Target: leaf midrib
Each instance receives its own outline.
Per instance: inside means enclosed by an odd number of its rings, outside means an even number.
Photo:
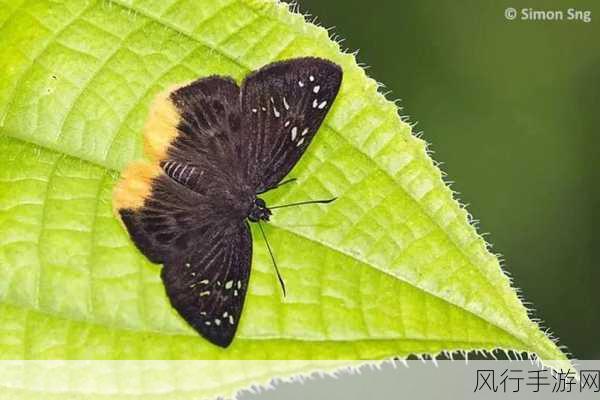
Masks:
[[[344,343],[367,342],[392,342],[405,341],[435,343],[468,343],[475,346],[482,345],[486,345],[490,348],[499,346],[498,341],[491,341],[471,340],[439,339],[423,337],[392,337],[386,336],[364,337],[354,339],[322,338],[300,338],[288,335],[278,336],[247,336],[241,336],[236,338],[236,342],[275,341],[281,341],[303,343]],[[68,318],[59,313],[36,309],[20,304],[3,303],[11,307],[24,310],[29,313],[36,314],[63,321],[69,321],[88,326],[95,327],[136,334],[154,334],[158,336],[171,338],[175,337],[190,338],[196,338],[200,336],[194,331],[190,331],[190,333],[158,330],[150,328],[138,329],[129,327],[122,325],[105,325],[96,321],[79,318]],[[526,343],[520,342],[523,346]]]

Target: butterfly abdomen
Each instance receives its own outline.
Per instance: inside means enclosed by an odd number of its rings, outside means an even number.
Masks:
[[[199,176],[203,175],[204,171],[195,166],[191,165],[187,163],[170,160],[161,162],[161,166],[164,171],[169,177],[182,184],[189,187],[189,185],[194,185],[196,181]]]

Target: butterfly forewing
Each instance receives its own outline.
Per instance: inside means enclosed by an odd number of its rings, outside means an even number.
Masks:
[[[336,64],[326,60],[315,58],[300,58],[274,63],[262,68],[248,76],[242,84],[242,124],[246,132],[243,137],[244,149],[247,154],[247,175],[255,186],[257,192],[261,192],[273,187],[292,169],[310,143],[325,117],[337,94],[341,83],[342,71]]]
[[[246,221],[227,227],[215,226],[203,236],[192,251],[183,253],[178,257],[165,263],[161,274],[170,301],[173,306],[192,327],[215,344],[224,347],[228,346],[234,337],[243,307],[250,271],[252,248],[251,236]]]
[[[241,138],[240,93],[239,88],[235,82],[229,78],[214,76],[195,81],[172,92],[169,97],[179,113],[179,119],[176,126],[177,135],[169,144],[166,156],[159,163],[167,175],[176,181],[200,194],[206,194],[214,200],[215,207],[231,210],[233,214],[243,217],[240,212],[245,211],[245,206],[239,203],[240,199],[245,199],[250,195],[250,191],[243,191],[245,178],[241,166],[245,164],[240,159]]]

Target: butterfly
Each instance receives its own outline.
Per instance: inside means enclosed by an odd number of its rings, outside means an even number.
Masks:
[[[171,305],[196,331],[212,343],[222,347],[228,347],[235,336],[248,287],[252,257],[252,238],[248,222],[259,223],[270,219],[271,210],[259,195],[288,182],[282,180],[299,160],[311,142],[335,99],[342,81],[342,69],[336,64],[325,59],[306,57],[271,63],[251,73],[238,85],[231,77],[209,76],[159,94],[151,107],[144,131],[144,145],[148,161],[136,161],[127,167],[115,189],[113,200],[115,211],[120,218],[137,248],[152,262],[162,264],[161,277]]]

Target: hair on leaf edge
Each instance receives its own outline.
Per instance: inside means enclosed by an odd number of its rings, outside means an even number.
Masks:
[[[509,287],[515,292],[520,303],[528,316],[537,313],[534,307],[530,306],[531,303],[526,304],[519,288],[514,285],[512,277],[507,271],[504,258],[497,257],[495,253],[491,252],[492,245],[488,242],[478,228],[480,224],[473,224],[470,222],[474,219],[464,203],[460,199],[459,192],[451,189],[446,173],[440,173],[441,181],[448,187],[452,200],[456,202],[463,215],[476,234],[483,242],[488,253],[496,258],[498,262],[498,266],[502,275],[507,282]],[[399,113],[400,108],[396,107],[396,102],[401,99],[389,100],[388,97],[393,92],[390,90],[384,94],[379,91],[380,84],[366,74],[367,66],[356,59],[359,53],[359,49],[352,51],[347,48],[341,48],[340,42],[333,40],[332,43],[342,55],[351,56],[356,67],[363,70],[365,78],[369,81],[374,82],[376,96],[382,101],[395,106],[397,114],[402,122],[407,123],[411,118],[406,115],[401,116]],[[306,20],[300,10],[297,2],[292,3],[297,7],[296,11],[290,9],[288,4],[274,0],[270,3],[278,7],[282,7],[293,14],[291,17],[302,18],[304,23],[313,25],[315,30],[325,32],[331,41],[330,30]],[[572,362],[572,355],[564,351],[558,342],[558,338],[553,335],[545,333],[549,330],[544,325],[541,319],[537,322],[530,318],[529,320],[555,344],[565,355]],[[413,129],[416,124],[408,124],[410,129],[410,133],[420,144],[428,156],[435,153],[430,148],[432,145],[420,137],[423,132],[421,131],[415,134]],[[443,172],[435,163],[432,157],[427,157],[438,171]],[[339,33],[333,32],[336,38],[343,35]]]

